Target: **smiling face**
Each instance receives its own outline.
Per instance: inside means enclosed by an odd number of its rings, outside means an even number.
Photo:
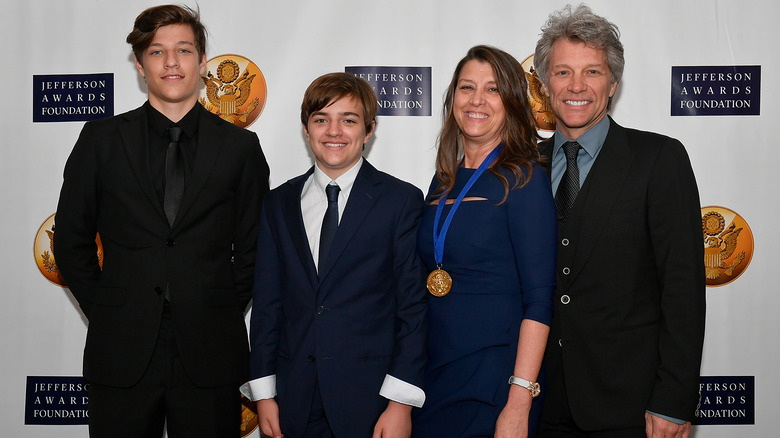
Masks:
[[[331,102],[322,109],[312,112],[304,128],[304,132],[314,155],[317,166],[331,178],[335,179],[348,170],[358,162],[361,156],[363,146],[370,138],[376,122],[371,123],[371,132],[366,132],[363,105],[350,95]]]
[[[156,32],[151,44],[143,53],[141,60],[136,59],[136,67],[140,76],[144,77],[148,85],[148,97],[151,105],[165,115],[175,121],[191,109],[198,100],[201,77],[206,71],[206,55],[198,56],[193,30],[189,25],[175,24],[160,27]]]
[[[462,68],[459,74],[452,105],[454,118],[462,134],[464,151],[469,150],[491,149],[499,143],[502,139],[506,114],[492,66],[486,62],[478,60],[469,60]]]
[[[574,141],[605,117],[610,97],[614,95],[617,83],[612,81],[612,77],[604,51],[596,49],[580,42],[574,42],[564,38],[557,41],[553,44],[549,59],[547,84],[543,84],[543,89],[549,97],[551,106],[556,116],[557,128],[567,138]]]

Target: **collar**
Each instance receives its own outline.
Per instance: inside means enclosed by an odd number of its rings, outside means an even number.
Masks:
[[[156,109],[147,101],[145,104],[147,111],[149,125],[154,133],[160,136],[167,136],[166,130],[174,123],[164,115]],[[198,102],[193,107],[177,124],[181,127],[188,138],[194,138],[197,131],[199,115],[202,107]]]
[[[327,176],[315,163],[313,177],[313,182],[319,194],[322,198],[325,198],[325,187],[334,181],[340,188],[340,193],[347,199],[364,161],[362,156],[357,163],[351,168],[334,180]]]
[[[597,155],[603,145],[610,127],[610,116],[606,116],[576,140],[585,151],[593,158]],[[564,143],[572,140],[568,139],[562,135],[560,131],[556,129],[552,154],[553,157],[556,156]]]

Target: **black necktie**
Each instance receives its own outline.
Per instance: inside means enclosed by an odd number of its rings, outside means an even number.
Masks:
[[[165,174],[164,211],[171,226],[172,226],[181,202],[184,190],[184,164],[181,155],[179,142],[182,132],[182,128],[177,125],[171,125],[168,129],[170,140],[166,153]]]
[[[579,181],[580,177],[579,170],[577,163],[577,157],[580,147],[579,143],[573,141],[564,143],[563,147],[566,158],[566,169],[559,184],[555,197],[555,201],[559,214],[564,224],[574,204],[580,188]]]
[[[319,250],[318,267],[321,268],[324,266],[327,255],[337,230],[339,218],[338,211],[338,197],[340,189],[338,185],[333,184],[326,187],[326,193],[328,201],[328,206],[324,216],[321,230]]]

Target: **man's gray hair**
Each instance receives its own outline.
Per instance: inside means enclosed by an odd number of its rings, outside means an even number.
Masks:
[[[573,42],[582,42],[588,46],[605,52],[613,83],[620,81],[625,63],[623,46],[619,39],[620,35],[618,27],[603,17],[594,14],[588,6],[581,4],[573,10],[571,4],[552,13],[543,27],[541,36],[536,46],[534,57],[534,66],[541,81],[547,85],[549,62],[552,47],[557,40],[563,38]]]

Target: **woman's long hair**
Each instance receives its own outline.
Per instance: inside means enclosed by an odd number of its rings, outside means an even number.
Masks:
[[[533,162],[540,162],[541,158],[537,145],[539,138],[534,122],[527,94],[527,83],[524,70],[516,59],[502,50],[486,45],[478,45],[470,49],[462,60],[457,65],[446,93],[443,108],[443,125],[439,134],[436,167],[438,186],[434,193],[448,192],[454,187],[457,170],[463,157],[462,134],[453,114],[453,103],[461,70],[468,61],[475,60],[488,63],[492,67],[506,115],[502,136],[503,150],[495,161],[489,168],[498,178],[506,189],[501,203],[505,202],[511,189],[523,187],[532,176]],[[506,169],[514,175],[514,182],[511,188],[507,179],[498,169]]]

